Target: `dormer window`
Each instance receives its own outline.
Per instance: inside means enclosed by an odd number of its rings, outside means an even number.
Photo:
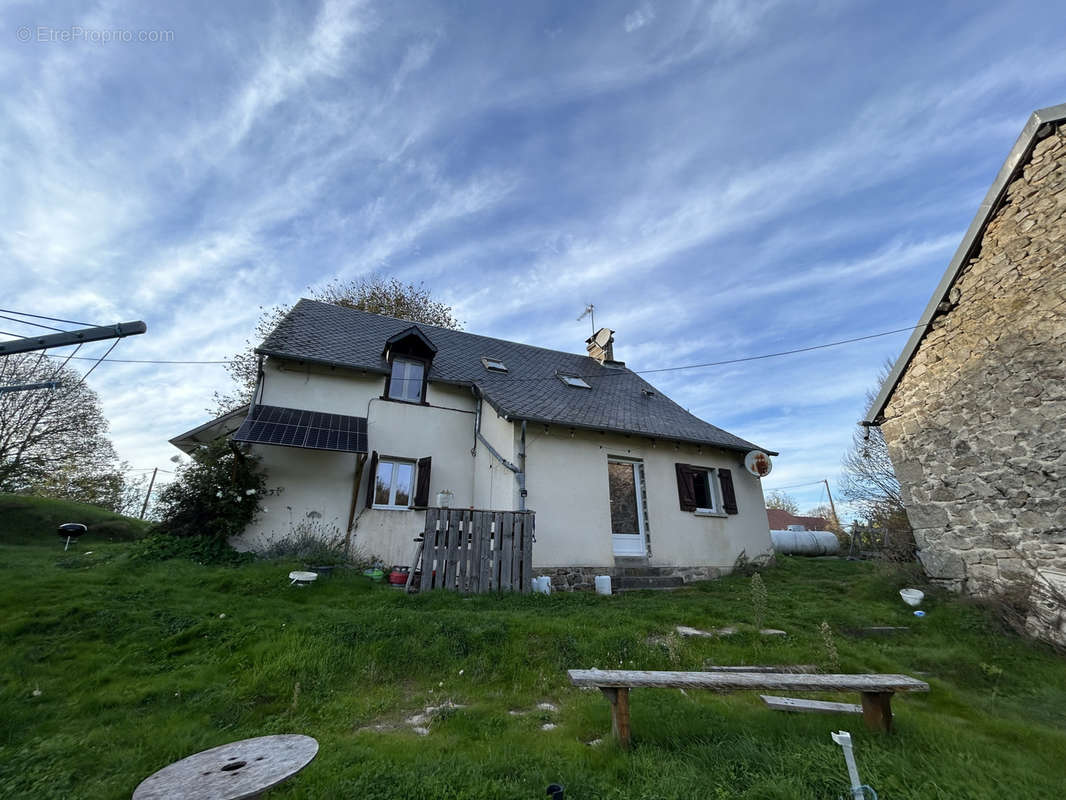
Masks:
[[[392,400],[415,403],[424,403],[426,395],[426,377],[437,348],[415,325],[387,339],[382,356],[389,362],[390,370],[386,385],[385,397]]]
[[[489,357],[482,357],[481,361],[484,367],[489,371],[505,373],[509,371],[505,364],[501,360]]]
[[[580,376],[558,373],[557,377],[569,386],[578,388],[591,389],[591,386]]]
[[[392,360],[392,368],[389,380],[387,396],[392,399],[408,402],[422,402],[424,397],[425,379],[425,365],[422,361],[395,355]]]

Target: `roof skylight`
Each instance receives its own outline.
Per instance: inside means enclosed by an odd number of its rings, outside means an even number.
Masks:
[[[509,371],[506,365],[499,359],[484,356],[480,359],[483,365],[487,370],[498,372],[507,372]]]
[[[562,374],[558,374],[559,379],[569,386],[587,389],[591,389],[591,387],[582,377],[574,375]]]

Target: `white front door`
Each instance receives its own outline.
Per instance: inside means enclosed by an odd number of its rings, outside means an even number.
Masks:
[[[616,460],[608,460],[608,469],[612,539],[614,555],[619,556],[633,556],[642,557],[646,555],[644,520],[639,462]]]

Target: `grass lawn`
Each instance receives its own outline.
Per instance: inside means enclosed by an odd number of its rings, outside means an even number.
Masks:
[[[411,597],[353,574],[336,575],[306,589],[289,588],[284,575],[298,564],[259,562],[239,567],[205,567],[186,561],[139,562],[111,524],[64,553],[53,524],[86,515],[0,495],[0,798],[128,798],[139,781],[162,766],[200,750],[241,738],[284,732],[308,733],[320,741],[320,755],[303,773],[268,795],[279,798],[541,798],[548,783],[564,783],[568,798],[838,798],[847,784],[844,761],[829,732],[851,730],[861,775],[884,798],[988,798],[1060,795],[1066,751],[1066,659],[1004,631],[980,608],[934,592],[924,606],[929,616],[916,620],[895,592],[917,580],[914,575],[866,563],[791,559],[763,572],[769,598],[766,625],[788,631],[787,638],[761,637],[752,630],[751,580],[741,575],[668,593],[483,597],[436,593]],[[608,705],[599,693],[570,687],[566,668],[699,669],[705,664],[830,663],[818,624],[831,624],[842,672],[927,672],[929,695],[896,695],[894,734],[867,733],[856,715],[788,715],[766,709],[756,695],[638,689],[631,694],[634,749],[623,753],[608,740],[589,745],[609,732]],[[705,629],[739,623],[737,636],[711,640],[680,639],[670,634],[677,623]],[[853,631],[869,625],[910,625],[909,634],[863,639]],[[406,720],[447,700],[461,707],[440,710],[420,736]],[[827,696],[857,703],[856,695]]]

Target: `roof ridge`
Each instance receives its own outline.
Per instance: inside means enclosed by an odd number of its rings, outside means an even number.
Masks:
[[[401,322],[406,322],[415,326],[424,326],[447,333],[460,334],[476,338],[525,347],[551,353],[586,358],[592,361],[596,360],[585,354],[554,349],[508,339],[480,334],[461,329],[455,329],[411,320],[399,317],[367,311],[309,298],[300,298],[298,302],[307,302],[322,306],[328,306],[340,309],[344,311],[370,315]],[[623,370],[637,374],[632,370],[625,366],[621,367],[613,367],[604,369]]]

